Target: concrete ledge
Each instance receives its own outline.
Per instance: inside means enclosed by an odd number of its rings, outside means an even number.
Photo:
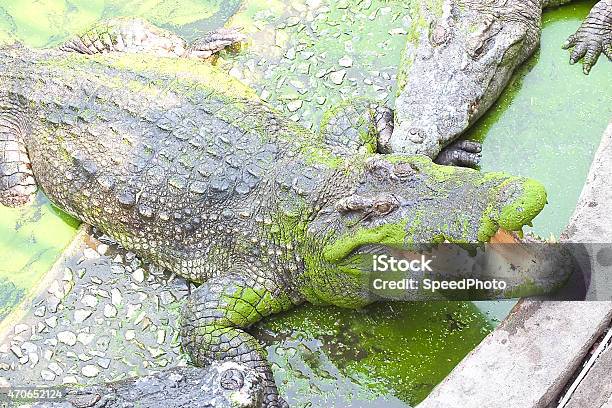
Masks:
[[[423,408],[488,407],[543,408],[557,402],[560,394],[594,343],[609,326],[612,319],[612,302],[545,302],[524,300],[518,303],[506,320],[458,365],[451,373],[418,407]],[[612,174],[612,123],[604,133],[599,149],[596,154],[576,209],[562,238],[565,242],[612,243],[612,185],[609,181]],[[600,390],[596,402],[612,408],[611,389],[602,386],[602,381],[609,385],[609,374],[612,363],[612,351],[608,350],[583,381],[585,390],[578,389],[570,407],[601,406],[584,403],[583,395],[589,395],[589,389]]]
[[[587,374],[571,397],[565,408],[583,408],[587,407],[608,408],[612,408],[612,381],[610,381],[610,375],[612,372],[612,350],[608,347],[596,361],[595,364]]]
[[[598,149],[596,153],[576,208],[565,230],[561,236],[561,240],[572,242],[612,243],[612,123],[610,123],[605,131]]]
[[[451,373],[418,407],[423,408],[489,407],[513,407],[517,408],[546,407],[554,401],[593,344],[606,328],[612,318],[612,304],[605,302],[546,302],[525,300],[518,303],[505,321],[459,364]]]

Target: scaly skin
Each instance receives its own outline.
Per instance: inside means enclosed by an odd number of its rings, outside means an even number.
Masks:
[[[25,145],[19,136],[26,124],[18,118],[22,117],[22,112],[18,105],[13,103],[6,93],[0,90],[0,201],[6,205],[11,206],[23,205],[31,201],[37,188],[29,162]]]
[[[420,0],[413,3],[411,14],[412,24],[398,75],[398,96],[395,109],[395,128],[392,136],[382,143],[382,151],[409,154],[425,154],[441,163],[473,167],[479,163],[480,149],[472,144],[452,144],[487,111],[505,87],[515,69],[537,49],[540,37],[542,8],[567,3],[569,0]],[[574,47],[571,57],[571,64],[583,58],[583,70],[587,75],[601,52],[612,58],[612,0],[601,0],[594,7],[578,31],[570,37],[565,47]]]
[[[485,242],[500,228],[519,230],[536,216],[547,200],[542,185],[532,180],[499,173],[482,174],[470,169],[439,166],[426,157],[384,156],[367,149],[350,153],[351,147],[368,144],[347,142],[331,123],[354,123],[362,130],[348,133],[361,136],[373,130],[386,132],[382,119],[389,112],[366,105],[367,113],[353,111],[348,105],[327,115],[327,130],[315,135],[278,113],[256,96],[255,92],[215,68],[193,59],[160,57],[152,54],[117,53],[88,55],[12,47],[0,50],[0,82],[3,96],[2,118],[24,125],[10,129],[10,136],[27,148],[32,170],[40,187],[57,206],[85,222],[94,225],[143,258],[202,285],[195,290],[185,306],[181,331],[183,345],[196,364],[233,360],[256,370],[264,377],[264,407],[286,406],[278,394],[264,351],[246,329],[263,318],[307,301],[349,307],[360,307],[380,299],[369,291],[367,268],[355,258],[374,244],[381,251],[412,249],[446,240],[454,242]],[[0,201],[10,204],[4,191],[0,190]],[[357,113],[360,119],[342,119]]]
[[[202,407],[211,408],[260,408],[264,392],[261,376],[254,370],[232,362],[216,363],[207,368],[185,367],[175,367],[162,372],[136,378],[130,378],[110,383],[79,388],[70,388],[66,390],[65,401],[34,402],[31,408],[102,408],[123,407],[168,408]]]
[[[210,33],[188,45],[183,39],[168,31],[159,28],[140,18],[115,18],[100,22],[84,32],[75,36],[60,46],[60,50],[71,52],[76,52],[89,55],[111,52],[144,52],[153,53],[159,56],[180,57],[190,56],[203,58],[207,58],[229,46],[243,41],[246,37],[237,30],[221,28]]]

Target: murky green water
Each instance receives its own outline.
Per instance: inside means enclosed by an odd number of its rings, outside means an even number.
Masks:
[[[0,320],[5,317],[15,305],[24,299],[30,289],[35,287],[57,258],[59,254],[72,238],[79,223],[49,205],[44,195],[40,192],[34,204],[23,208],[13,209],[0,206]]]
[[[309,306],[274,318],[258,329],[260,336],[266,340],[277,380],[292,406],[337,406],[370,407],[373,401],[392,407],[418,403],[507,313],[512,302],[444,303],[376,305],[361,312]],[[238,14],[231,19],[231,24],[243,26],[253,41],[240,55],[224,55],[219,64],[253,86],[269,100],[301,123],[314,128],[323,110],[348,97],[364,95],[394,103],[387,75],[394,74],[403,42],[402,29],[406,29],[406,2],[397,0],[349,1],[304,0],[282,1],[244,0]],[[471,137],[484,139],[483,170],[503,170],[540,179],[549,190],[549,205],[536,221],[535,229],[540,235],[558,234],[566,223],[578,197],[594,151],[610,115],[610,76],[612,65],[602,60],[587,79],[578,66],[570,67],[560,45],[578,26],[593,1],[545,13],[542,51],[515,75],[515,80],[489,114],[471,131]],[[192,39],[200,32],[225,23],[240,5],[240,1],[98,0],[0,0],[0,41],[16,37],[31,46],[48,46],[100,19],[118,15],[139,15]],[[55,210],[40,195],[35,206],[14,210],[0,209],[0,318],[38,281],[73,235],[76,224]],[[348,55],[353,60],[341,85],[330,82],[328,73],[339,69],[338,60]]]
[[[569,54],[560,48],[567,37],[574,32],[595,2],[589,0],[546,12],[543,17],[543,29],[540,51],[519,70],[511,84],[491,110],[471,131],[470,137],[484,139],[482,171],[504,170],[512,174],[534,177],[545,185],[548,193],[548,204],[534,222],[534,232],[546,237],[553,233],[557,237],[565,226],[574,209],[594,154],[605,128],[612,117],[612,66],[604,55],[588,77],[584,76],[579,65],[572,66],[568,64]]]
[[[422,400],[447,373],[492,330],[493,324],[471,302],[438,302],[413,304],[403,303],[374,305],[363,310],[347,310],[334,308],[310,307],[274,318],[266,324],[259,337],[268,340],[270,360],[277,365],[276,378],[289,401],[297,406],[330,407],[383,407],[406,407],[406,403],[414,404]]]
[[[205,32],[222,24],[234,14],[240,4],[240,0],[183,0],[179,1],[153,0],[123,1],[119,0],[2,0],[0,4],[0,25],[2,33],[0,39],[14,37],[33,47],[44,47],[58,43],[70,35],[85,29],[101,19],[119,16],[140,16],[159,26],[179,31],[186,39],[191,40],[200,32]]]

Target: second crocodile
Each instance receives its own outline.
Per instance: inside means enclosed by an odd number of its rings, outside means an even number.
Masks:
[[[455,141],[487,111],[509,82],[513,73],[538,47],[541,29],[542,10],[547,7],[558,6],[571,0],[419,0],[411,3],[410,17],[412,22],[398,75],[398,97],[395,104],[395,126],[392,136],[386,137],[381,143],[383,151],[407,154],[423,154],[442,162],[472,167],[479,163],[481,146],[473,141]],[[573,47],[569,62],[574,63],[583,58],[583,71],[587,75],[602,53],[612,60],[612,0],[600,0],[594,6],[582,25],[564,44],[565,49]]]

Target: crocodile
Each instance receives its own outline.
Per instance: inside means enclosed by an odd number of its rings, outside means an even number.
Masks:
[[[426,156],[377,153],[377,139],[390,133],[389,110],[366,101],[346,103],[326,114],[319,132],[310,131],[276,111],[250,88],[202,59],[241,39],[235,29],[215,32],[189,46],[175,36],[141,21],[121,20],[102,24],[56,49],[32,50],[18,44],[0,48],[0,202],[13,207],[30,202],[39,187],[58,208],[103,232],[145,260],[165,268],[197,284],[183,307],[180,331],[182,346],[195,366],[206,366],[216,361],[234,361],[255,370],[263,377],[263,406],[271,408],[288,406],[279,395],[265,350],[247,329],[266,317],[307,302],[355,308],[385,299],[369,289],[370,270],[362,260],[373,253],[389,253],[446,241],[460,243],[486,243],[498,230],[519,231],[541,211],[547,201],[544,187],[535,180],[501,173],[482,173],[470,168],[438,165]]]
[[[172,408],[195,407],[218,408],[261,408],[264,388],[262,376],[255,370],[244,365],[228,361],[229,362],[216,362],[205,368],[189,366],[171,368],[158,373],[92,386],[67,388],[61,398],[33,403],[30,408],[84,408],[121,407]]]
[[[489,109],[508,83],[514,70],[537,49],[541,30],[541,15],[544,8],[564,4],[569,0],[423,0],[411,3],[410,15],[412,23],[398,73],[398,95],[395,107],[395,127],[392,135],[381,141],[381,151],[411,154],[423,154],[443,162],[469,166],[479,165],[481,147],[478,143],[457,139]],[[573,48],[570,58],[572,65],[582,59],[584,73],[588,74],[602,52],[612,60],[612,0],[600,0],[594,6],[580,27],[564,44],[564,48]]]

